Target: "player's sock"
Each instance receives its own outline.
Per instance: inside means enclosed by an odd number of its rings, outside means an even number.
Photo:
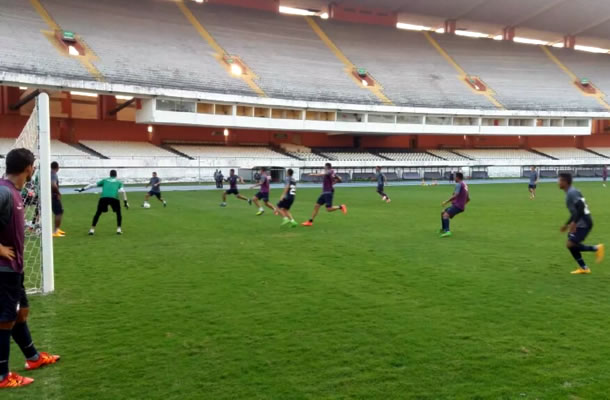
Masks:
[[[448,232],[450,229],[450,220],[448,219],[442,218],[442,227],[445,232]]]
[[[576,261],[582,270],[583,269],[587,269],[587,266],[582,257],[581,251],[577,248],[576,247],[572,247],[569,249],[573,257]]]
[[[35,347],[33,342],[31,336],[27,323],[16,323],[11,331],[13,339],[18,345],[22,351],[26,359],[32,361],[36,361],[38,358],[38,352]]]
[[[261,212],[265,210],[264,209],[263,207],[259,207],[259,211]]]
[[[578,247],[578,249],[582,252],[592,252],[597,251],[597,246],[592,246],[580,244]]]
[[[9,372],[9,362],[10,346],[11,330],[0,330],[0,381],[4,380]]]

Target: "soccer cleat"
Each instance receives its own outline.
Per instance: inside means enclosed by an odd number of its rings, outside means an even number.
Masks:
[[[306,227],[310,227],[313,226],[313,222],[309,221],[307,221],[301,224],[301,225]]]
[[[282,227],[286,226],[291,223],[291,221],[289,219],[285,218],[281,224],[281,228]]]
[[[167,202],[165,201],[163,201],[163,206],[164,208],[167,207]]]
[[[343,213],[343,214],[347,214],[347,209],[346,204],[345,206],[344,204],[340,206],[340,208]]]
[[[60,229],[57,229],[57,232],[61,234],[66,235],[66,232]]]
[[[89,236],[93,236],[95,232],[93,229],[90,229],[88,233]]]
[[[37,361],[26,360],[25,369],[28,370],[33,370],[41,368],[48,365],[54,364],[61,359],[59,355],[52,355],[48,353],[44,352],[40,352],[39,357]]]
[[[224,202],[222,202],[221,204],[220,202],[220,207],[225,207],[228,205]]]
[[[453,234],[449,231],[445,231],[447,232],[443,232],[440,236],[440,238],[445,238],[453,236],[451,235]]]
[[[34,382],[34,379],[26,377],[21,376],[15,373],[9,372],[7,376],[6,376],[4,380],[0,381],[0,388],[15,388],[25,386],[30,384]]]
[[[264,214],[265,211],[263,210],[259,210],[256,214],[256,216],[260,216]]]
[[[291,220],[291,226],[292,228],[296,228],[298,225],[298,223],[297,222],[293,220],[292,222]]]
[[[252,205],[252,199],[248,199],[248,201],[247,199],[248,205]]]
[[[66,235],[58,231],[57,231],[53,233],[52,237],[65,237]]]
[[[603,244],[598,244],[597,247],[597,249],[595,253],[596,255],[596,263],[601,263],[603,260],[605,256],[605,245]]]
[[[386,201],[386,203],[391,203],[391,199],[389,198],[387,198]]]
[[[122,235],[122,233],[123,233],[121,228],[119,228],[121,227],[117,228],[117,235]]]
[[[571,272],[571,274],[590,274],[591,272],[592,271],[588,268],[586,269],[580,268],[577,269]]]

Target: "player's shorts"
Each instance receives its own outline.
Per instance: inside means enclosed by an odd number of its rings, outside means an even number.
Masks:
[[[108,212],[108,208],[110,207],[114,213],[120,213],[121,209],[120,203],[119,199],[103,197],[105,198],[100,198],[98,204],[98,212],[104,213]]]
[[[588,227],[578,227],[574,233],[569,233],[568,236],[568,240],[574,243],[579,244],[584,241],[592,229],[592,225]]]
[[[286,197],[277,204],[277,208],[289,210],[294,202],[295,198],[295,196],[289,196],[287,197]]]
[[[445,209],[445,212],[452,218],[461,213],[465,211],[453,205],[451,205],[451,206]]]
[[[530,189],[536,189],[537,187],[537,185],[535,184],[529,184],[528,187]]]
[[[52,197],[52,211],[54,215],[63,215],[64,211],[62,203],[60,199],[55,197]]]
[[[378,184],[377,187],[377,191],[378,193],[382,193],[384,190],[384,185],[382,184]]]
[[[239,190],[237,189],[229,189],[224,192],[228,195],[239,195]]]
[[[604,182],[607,181],[607,176],[604,176],[603,179]]]
[[[257,199],[262,200],[266,202],[270,201],[269,200],[269,193],[264,193],[259,191],[255,196]]]
[[[333,204],[333,198],[334,194],[335,193],[332,192],[328,193],[322,193],[318,199],[317,204],[326,206],[326,208],[331,208]]]
[[[25,275],[13,272],[0,272],[0,322],[11,322],[16,320],[17,318],[18,309],[28,308],[29,304],[24,286],[24,276]]]
[[[157,197],[160,201],[161,197],[161,192],[149,191],[148,194],[150,196]]]

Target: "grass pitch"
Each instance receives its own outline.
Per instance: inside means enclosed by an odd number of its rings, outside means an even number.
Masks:
[[[281,219],[269,213],[255,218],[255,208],[230,197],[228,208],[219,208],[220,192],[167,192],[168,209],[154,201],[150,210],[138,208],[143,196],[130,194],[131,210],[125,212],[123,237],[115,236],[113,214],[103,215],[95,237],[86,236],[98,197],[92,195],[64,196],[66,238],[56,239],[56,294],[32,297],[30,324],[37,347],[62,354],[60,364],[29,374],[37,380],[29,388],[2,391],[2,399],[559,399],[603,399],[610,393],[610,312],[608,263],[594,266],[592,254],[585,254],[594,272],[589,276],[570,276],[575,265],[558,230],[568,217],[563,194],[554,184],[541,184],[536,201],[528,200],[527,184],[470,185],[472,201],[466,212],[452,220],[453,239],[438,239],[440,202],[449,197],[452,187],[387,187],[393,202],[385,205],[372,188],[337,188],[335,200],[349,205],[349,215],[320,213],[314,228],[279,229]],[[609,238],[609,190],[596,183],[576,183],[589,202],[595,225],[588,242],[593,244]],[[300,223],[308,218],[319,189],[300,189],[293,211]],[[23,356],[13,347],[11,368],[23,373]],[[276,202],[279,189],[271,193]]]

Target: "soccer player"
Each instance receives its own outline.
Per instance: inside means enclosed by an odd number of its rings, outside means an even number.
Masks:
[[[536,191],[538,180],[539,177],[535,167],[533,166],[532,165],[529,180],[528,189],[530,193],[530,200],[534,200],[536,196]]]
[[[55,161],[51,163],[51,177],[52,207],[52,211],[54,215],[54,226],[53,237],[65,237],[65,232],[61,228],[62,221],[64,212],[63,206],[61,200],[61,195],[59,187],[59,180],[58,178],[59,164]]]
[[[559,176],[559,188],[566,192],[566,204],[570,214],[570,218],[565,225],[561,227],[561,232],[568,232],[568,238],[566,246],[578,264],[578,268],[570,273],[575,274],[590,274],[591,272],[584,261],[581,252],[596,252],[596,262],[599,263],[604,259],[605,248],[603,244],[599,244],[596,246],[583,245],[582,243],[590,232],[593,226],[592,218],[586,201],[581,192],[572,186],[572,175],[569,173],[561,173]]]
[[[604,165],[602,171],[603,187],[606,187],[606,183],[608,176],[608,170],[607,165]]]
[[[163,203],[163,207],[167,207],[167,202],[162,198],[160,186],[161,184],[161,179],[158,177],[157,172],[153,172],[151,178],[149,182],[145,187],[146,188],[151,187],[151,190],[145,195],[145,199],[143,207],[151,207],[148,201],[151,196],[157,197],[157,199]]]
[[[285,180],[285,186],[279,202],[277,205],[280,215],[284,217],[281,226],[286,226],[290,224],[293,228],[299,226],[290,212],[290,208],[294,202],[296,194],[296,188],[297,182],[293,177],[294,171],[291,169],[287,169],[287,176]]]
[[[261,168],[260,173],[260,177],[259,182],[251,187],[253,189],[260,186],[259,192],[249,201],[249,205],[253,201],[259,210],[256,215],[260,216],[264,213],[264,209],[259,201],[263,201],[264,205],[273,210],[276,215],[279,212],[273,204],[269,202],[270,186],[270,182],[271,178],[267,173],[265,168]]]
[[[26,359],[25,369],[29,371],[53,364],[59,360],[60,356],[38,351],[34,345],[27,322],[29,311],[29,304],[24,285],[24,265],[25,217],[23,200],[20,192],[27,182],[31,180],[34,172],[34,156],[31,151],[22,148],[11,150],[6,157],[6,171],[5,178],[0,180],[0,388],[15,388],[31,384],[34,380],[9,371],[10,340],[11,336],[21,350]]]
[[[312,174],[309,176],[318,177],[323,177],[323,191],[321,195],[318,199],[313,211],[312,217],[301,225],[309,227],[313,225],[314,220],[318,214],[319,210],[322,205],[325,205],[327,212],[332,212],[340,210],[345,214],[347,214],[347,207],[343,204],[339,206],[333,206],[334,188],[334,184],[342,182],[342,179],[335,173],[330,162],[325,164],[324,172],[320,174]]]
[[[450,203],[452,204],[441,213],[441,219],[442,227],[440,233],[441,238],[451,237],[452,235],[450,228],[450,220],[458,214],[464,212],[466,205],[470,200],[468,185],[464,182],[463,173],[459,172],[456,172],[455,177],[456,186],[453,194],[451,198],[442,203],[443,207]]]
[[[246,201],[249,199],[240,194],[237,185],[239,183],[243,184],[244,180],[236,174],[234,169],[230,169],[230,176],[225,180],[230,184],[230,188],[224,192],[223,191],[221,207],[226,207],[227,203],[226,204],[227,195],[235,195],[239,199]]]
[[[386,176],[381,171],[381,167],[377,165],[376,170],[375,178],[377,182],[377,193],[381,196],[383,201],[390,203],[391,201],[389,197],[384,191],[384,187],[387,181]]]
[[[108,208],[111,207],[117,218],[117,234],[122,235],[122,220],[121,207],[119,199],[119,193],[122,194],[125,208],[129,210],[129,205],[127,200],[127,196],[121,181],[117,179],[117,170],[110,170],[110,177],[99,181],[95,184],[92,184],[77,190],[79,193],[94,187],[102,187],[102,192],[98,204],[97,210],[93,220],[92,225],[89,231],[89,235],[94,235],[96,226],[102,213],[108,212]]]

